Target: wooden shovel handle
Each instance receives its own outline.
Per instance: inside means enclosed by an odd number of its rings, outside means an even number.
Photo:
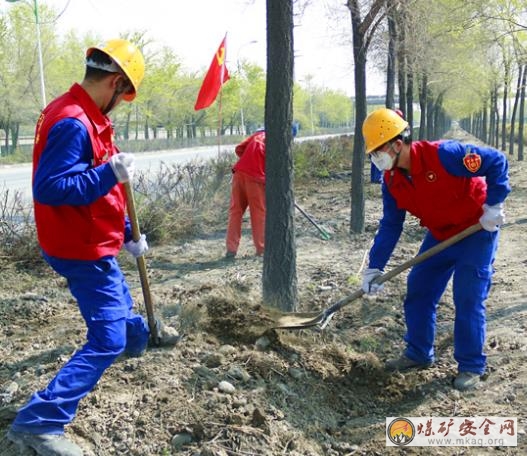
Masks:
[[[455,235],[439,243],[420,254],[396,267],[374,280],[374,283],[380,284],[385,282],[396,276],[400,273],[411,267],[424,261],[434,255],[476,232],[482,229],[482,225],[478,222]]]
[[[424,252],[401,264],[375,279],[372,283],[380,284],[389,280],[411,267],[424,261],[434,255],[476,232],[482,229],[482,225],[478,222],[455,235],[437,244]],[[328,308],[324,313],[324,319],[327,319],[329,316],[337,311],[347,304],[359,298],[365,293],[361,288],[350,295],[343,298]]]
[[[140,277],[140,279],[147,317],[147,320],[151,336],[156,344],[157,325],[156,320],[154,315],[153,304],[148,278],[146,266],[146,261],[144,255],[142,255],[136,258],[136,261]],[[128,215],[131,223],[133,241],[137,242],[140,238],[140,231],[138,219],[135,206],[135,202],[132,188],[129,182],[123,184],[126,194]]]

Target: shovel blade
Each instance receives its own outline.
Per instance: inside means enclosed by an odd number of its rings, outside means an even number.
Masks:
[[[276,329],[301,329],[308,328],[320,325],[323,321],[325,316],[325,312],[308,312],[304,313],[296,313],[284,314],[278,318],[274,327]]]
[[[151,345],[155,347],[159,347],[161,345],[162,335],[161,329],[161,325],[160,320],[156,319],[151,322],[149,320],[150,338]]]

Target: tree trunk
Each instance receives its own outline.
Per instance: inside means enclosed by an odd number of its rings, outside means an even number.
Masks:
[[[149,124],[149,117],[147,116],[145,116],[144,131],[144,139],[146,140],[150,139],[149,136],[150,125]]]
[[[524,144],[524,127],[525,121],[524,117],[525,109],[525,97],[527,77],[527,65],[524,65],[523,70],[521,87],[520,94],[519,120],[518,131],[518,161],[523,161],[524,156],[523,152]]]
[[[488,144],[489,143],[488,138],[488,127],[487,129],[488,122],[488,118],[487,101],[485,100],[483,104],[482,116],[481,123],[481,134],[480,139],[484,142]]]
[[[8,120],[5,124],[4,130],[5,134],[5,155],[9,155],[11,153],[10,144],[10,128]]]
[[[135,140],[138,140],[139,138],[139,116],[138,105],[136,105],[135,110]]]
[[[19,137],[20,126],[20,122],[14,122],[16,123],[11,123],[10,127],[11,133],[11,140],[13,154],[16,150],[18,145]]]
[[[427,81],[427,76],[425,72],[420,79],[419,98],[419,103],[421,112],[419,132],[419,140],[425,139],[426,135],[426,129],[427,107],[427,91],[428,93],[427,86],[428,82]]]
[[[443,110],[442,106],[443,102],[443,94],[441,93],[434,104],[433,128],[433,139],[435,140],[439,139],[444,132],[444,128],[443,115],[442,117]]]
[[[494,88],[493,101],[493,105],[494,127],[494,140],[492,144],[494,148],[499,149],[499,140],[500,120],[500,116],[498,106],[498,88],[497,83]]]
[[[396,28],[397,36],[397,67],[398,81],[399,103],[399,108],[403,113],[404,118],[409,121],[409,115],[412,115],[408,109],[408,102],[407,97],[409,88],[407,84],[409,84],[408,75],[408,56],[406,52],[406,43],[405,45],[406,34],[405,15],[403,11],[402,14],[397,14]]]
[[[501,134],[501,150],[506,152],[506,130],[507,118],[508,110],[507,112],[509,93],[510,64],[505,65],[504,82],[504,86],[502,104],[502,111]]]
[[[494,142],[495,138],[494,136],[495,130],[495,122],[494,103],[495,105],[494,91],[492,88],[489,92],[490,107],[489,120],[489,133],[487,145],[488,143],[490,146],[494,146]]]
[[[350,233],[360,233],[364,231],[365,209],[364,182],[364,166],[365,162],[364,141],[362,134],[362,125],[366,117],[367,111],[366,86],[366,65],[368,45],[375,30],[375,20],[385,4],[385,0],[378,0],[374,1],[362,22],[359,0],[348,0],[346,5],[350,11],[352,26],[353,47],[355,86],[355,130],[352,161],[351,202]]]
[[[132,113],[131,109],[129,109],[126,116],[126,119],[124,127],[123,135],[123,139],[127,141],[129,140],[130,136],[130,122]]]
[[[287,311],[295,311],[297,298],[296,253],[294,218],[292,132],[293,62],[293,0],[267,0],[267,75],[265,103],[266,149],[266,210],[265,243],[262,284],[263,288],[263,299],[265,304]]]
[[[364,36],[361,32],[360,13],[357,5],[355,1],[348,1],[348,7],[350,8],[353,34],[354,69],[355,83],[355,91],[356,107],[354,143],[352,161],[351,198],[351,206],[350,233],[360,233],[364,231],[365,208],[364,185],[364,175],[363,171],[365,162],[364,143],[364,139],[362,135],[362,126],[367,114],[366,85],[366,52],[364,40]]]
[[[521,89],[521,84],[523,73],[523,67],[520,63],[518,70],[518,75],[517,84],[514,103],[512,112],[510,125],[511,125],[510,129],[509,140],[509,155],[514,156],[514,152],[515,136],[514,138],[515,130],[515,125],[517,112],[519,101]]]
[[[427,104],[426,113],[426,140],[432,140],[434,136],[434,103],[430,92],[427,90],[426,106]]]
[[[406,109],[404,112],[406,113],[405,117],[409,124],[412,129],[413,127],[413,118],[414,120],[413,111],[413,90],[414,86],[413,81],[413,75],[411,69],[409,69],[406,76],[407,80],[406,101]]]
[[[389,42],[388,44],[387,67],[386,74],[387,80],[386,95],[386,99],[385,103],[387,108],[395,109],[395,79],[396,45],[397,34],[396,29],[396,24],[393,15],[393,10],[391,10],[388,16]]]

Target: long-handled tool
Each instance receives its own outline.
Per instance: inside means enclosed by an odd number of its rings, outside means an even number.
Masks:
[[[295,200],[294,206],[300,211],[302,215],[304,215],[307,220],[319,231],[321,235],[324,240],[328,240],[331,238],[330,237],[329,233],[316,223],[313,218],[298,205]]]
[[[146,262],[144,255],[142,255],[136,258],[136,262],[138,268],[147,317],[148,326],[150,331],[150,337],[152,342],[155,346],[159,346],[161,341],[161,334],[160,321],[155,318],[152,299],[147,275]],[[140,238],[140,231],[138,219],[135,206],[133,191],[129,182],[123,184],[126,192],[128,215],[131,223],[132,233],[132,238],[136,243]]]
[[[336,312],[346,305],[362,297],[365,293],[362,288],[357,290],[352,294],[341,299],[322,312],[288,313],[284,314],[278,319],[274,328],[279,329],[302,329],[317,326],[322,329],[327,325]],[[428,250],[398,266],[386,273],[376,278],[373,283],[380,284],[387,281],[413,266],[420,263],[450,246],[476,232],[482,228],[479,222],[469,227],[457,234],[437,244]],[[526,223],[527,219],[521,219],[501,226],[503,227],[515,224]]]

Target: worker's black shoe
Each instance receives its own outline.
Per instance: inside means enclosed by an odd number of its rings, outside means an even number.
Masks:
[[[454,380],[453,385],[457,390],[464,391],[475,389],[479,386],[481,377],[480,374],[472,372],[460,372]]]
[[[425,363],[413,360],[409,358],[403,354],[399,358],[387,360],[385,364],[385,369],[389,371],[404,371],[412,369],[425,369],[431,367],[433,363],[431,362],[425,362]]]
[[[21,452],[30,448],[36,451],[37,455],[44,456],[82,456],[83,452],[80,447],[68,439],[62,434],[35,434],[23,432],[17,432],[10,429],[7,434],[7,438],[12,442],[18,446]]]

